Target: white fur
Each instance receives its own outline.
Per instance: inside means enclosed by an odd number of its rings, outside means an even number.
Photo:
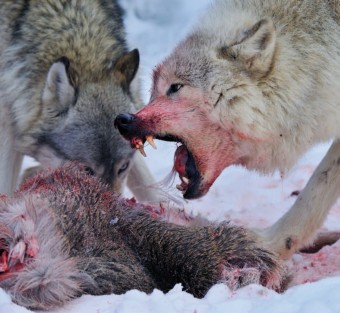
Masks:
[[[279,168],[283,172],[291,168],[302,154],[313,145],[320,142],[340,137],[340,71],[339,42],[340,28],[334,24],[325,22],[322,26],[328,34],[323,38],[324,42],[320,44],[321,38],[309,37],[302,29],[300,42],[293,36],[298,36],[299,28],[293,31],[285,30],[288,20],[276,21],[276,52],[273,79],[263,82],[262,92],[268,92],[268,99],[257,93],[259,86],[247,90],[251,96],[243,107],[236,104],[231,114],[238,117],[240,122],[239,129],[263,140],[242,143],[241,147],[242,153],[251,155],[246,167],[266,172]],[[340,140],[336,140],[289,212],[270,228],[262,233],[264,243],[283,257],[289,257],[293,251],[310,243],[316,231],[322,224],[330,208],[340,195]],[[252,4],[248,6],[241,0],[242,12],[234,1],[217,1],[217,5],[212,10],[205,23],[201,24],[200,28],[219,33],[218,38],[236,38],[242,24],[245,29],[251,23],[267,15],[262,10],[260,1],[256,10]],[[261,105],[262,100],[268,107],[264,112],[264,117],[254,115],[255,111],[249,112],[248,108],[254,103]],[[226,107],[222,107],[212,113],[212,119],[219,119]],[[307,62],[303,61],[295,48],[304,49]],[[275,8],[274,1],[262,1],[262,6],[271,5]],[[249,130],[248,116],[250,121],[255,121],[256,126]],[[315,20],[315,16],[308,17],[308,10],[304,18]],[[318,72],[317,83],[315,83],[315,71]],[[320,15],[325,13],[320,10]]]
[[[61,62],[55,62],[51,67],[48,72],[46,82],[43,93],[42,98],[43,102],[45,103],[53,100],[54,97],[57,96],[61,105],[67,106],[73,100],[75,92],[74,89],[70,83],[66,72],[65,65]]]
[[[151,103],[138,115],[148,117],[156,112],[159,116],[167,108],[164,115],[173,122],[160,125],[156,131],[171,134],[181,139],[194,156],[201,178],[198,196],[204,195],[224,168],[232,164],[240,164],[249,169],[265,173],[271,173],[278,168],[284,175],[311,146],[324,141],[334,140],[333,145],[290,211],[271,228],[260,233],[263,243],[283,257],[288,257],[296,250],[310,243],[316,231],[322,224],[331,206],[340,195],[340,28],[340,8],[338,2],[295,0],[217,0],[185,40],[179,44],[173,52],[156,71]],[[182,83],[182,87],[178,92],[167,95],[170,85]],[[180,111],[181,119],[176,118]]]

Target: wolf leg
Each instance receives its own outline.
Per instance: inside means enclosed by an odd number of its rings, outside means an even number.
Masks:
[[[324,158],[314,172],[303,191],[299,195],[296,201],[290,210],[271,227],[259,233],[266,246],[272,251],[276,252],[283,258],[288,258],[297,250],[309,245],[313,239],[317,230],[323,223],[331,207],[340,195],[340,140],[335,140]]]
[[[0,151],[0,194],[5,194],[9,195],[13,193],[13,192],[17,186],[18,178],[22,162],[22,155],[15,151],[14,140],[14,135],[12,132],[12,128],[11,121],[8,114],[6,114],[6,109],[2,108],[0,119],[1,130],[0,133],[0,142],[1,146]]]

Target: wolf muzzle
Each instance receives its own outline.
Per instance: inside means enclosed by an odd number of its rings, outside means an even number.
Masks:
[[[137,119],[137,117],[133,114],[125,113],[127,114],[120,114],[115,118],[114,125],[119,131],[121,134],[123,136],[128,139],[135,131],[135,127]]]

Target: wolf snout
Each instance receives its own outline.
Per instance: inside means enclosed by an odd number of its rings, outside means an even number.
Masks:
[[[137,119],[135,115],[127,113],[123,114],[120,114],[115,118],[114,125],[119,131],[123,136],[127,136],[133,131],[135,123],[136,123]]]
[[[146,157],[146,154],[144,150],[144,142],[146,141],[156,150],[156,146],[153,140],[154,136],[147,131],[148,127],[145,127],[145,123],[139,118],[133,114],[121,114],[116,117],[114,124],[124,138],[130,141],[131,148],[138,149],[143,156]]]
[[[116,117],[115,121],[115,125],[125,126],[129,125],[135,121],[136,119],[135,115],[127,113],[123,113],[125,114],[120,114]]]

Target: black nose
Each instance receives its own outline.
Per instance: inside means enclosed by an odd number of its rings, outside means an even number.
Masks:
[[[114,125],[119,131],[122,135],[127,135],[132,130],[134,122],[136,121],[136,117],[132,114],[120,114],[115,118]]]

